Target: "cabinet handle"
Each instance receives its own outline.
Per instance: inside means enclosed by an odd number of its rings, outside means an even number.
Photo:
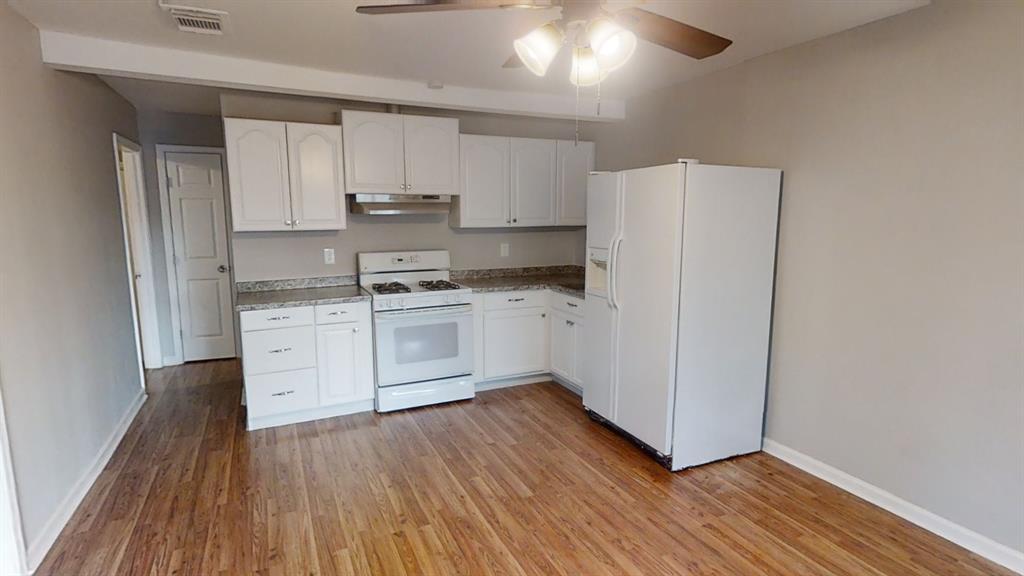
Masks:
[[[347,313],[347,311],[333,311],[335,312],[330,312],[326,315],[331,316],[336,316]]]
[[[292,350],[292,348],[290,347],[286,347],[282,348],[269,350],[269,353],[274,354],[288,352]]]
[[[571,326],[572,326],[575,324],[574,322],[570,320],[566,320],[566,325]]]
[[[568,307],[575,308],[579,307],[578,306],[578,305],[571,302],[567,302]]]
[[[524,298],[520,297],[518,298],[510,298],[506,300],[509,302],[519,302],[524,301]]]
[[[270,321],[275,321],[286,320],[290,319],[290,316],[276,316],[272,317],[268,317],[267,320]]]
[[[275,393],[272,393],[271,396],[276,397],[281,397],[293,394],[296,392],[293,390],[288,390],[286,391],[279,392]]]

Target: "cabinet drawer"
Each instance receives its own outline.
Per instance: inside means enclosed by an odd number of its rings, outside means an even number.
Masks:
[[[245,377],[246,403],[249,419],[313,408],[317,406],[317,373],[315,368],[250,376]]]
[[[259,374],[314,367],[316,363],[315,331],[312,325],[296,327],[243,333],[243,367],[246,375]]]
[[[286,328],[313,324],[314,318],[313,307],[309,306],[299,307],[282,308],[266,310],[246,311],[240,313],[241,331],[245,332],[277,328]]]
[[[484,305],[485,310],[494,310],[538,307],[547,308],[546,295],[546,291],[542,290],[533,290],[531,291],[521,291],[511,292],[489,293],[485,294]]]
[[[345,303],[322,305],[315,306],[315,320],[317,325],[330,324],[344,322],[354,322],[362,320],[364,314],[369,311],[369,302],[353,302],[351,303]]]
[[[552,309],[571,315],[581,317],[584,315],[584,300],[555,292],[551,292],[550,297],[550,302]]]

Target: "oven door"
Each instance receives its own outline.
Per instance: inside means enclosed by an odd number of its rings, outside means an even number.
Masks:
[[[473,327],[472,305],[467,304],[454,306],[414,310],[381,311],[374,314],[377,367],[377,385],[382,387],[472,374],[474,364],[472,331]]]

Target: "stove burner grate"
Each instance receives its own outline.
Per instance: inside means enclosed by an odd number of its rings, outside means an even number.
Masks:
[[[419,282],[419,286],[429,291],[453,290],[461,288],[461,286],[455,283],[445,280],[427,280]]]
[[[379,294],[390,294],[407,293],[411,291],[409,287],[400,282],[390,282],[386,283],[376,283],[372,284],[372,289]]]

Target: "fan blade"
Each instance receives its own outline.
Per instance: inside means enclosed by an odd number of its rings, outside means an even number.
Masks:
[[[552,2],[543,0],[412,0],[406,3],[396,4],[366,5],[357,7],[356,12],[362,14],[375,14],[419,13],[426,12],[490,9],[503,8],[550,8]]]
[[[505,62],[502,66],[502,68],[511,69],[523,67],[523,63],[517,54],[513,53]]]
[[[613,13],[617,22],[637,34],[640,38],[697,59],[702,59],[720,53],[732,44],[731,40],[640,8],[626,8]]]

